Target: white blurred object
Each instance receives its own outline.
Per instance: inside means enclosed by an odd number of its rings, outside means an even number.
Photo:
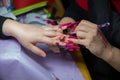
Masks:
[[[7,9],[4,7],[0,7],[0,15],[2,15],[8,13]]]
[[[4,14],[1,16],[12,18],[12,19],[16,20],[16,17],[10,12],[5,14]]]
[[[5,7],[0,7],[0,15],[6,17],[12,18],[12,19],[16,20],[16,16],[14,16],[14,14],[10,12],[9,13]]]
[[[41,25],[49,25],[45,22],[45,18],[47,18],[47,15],[43,15],[42,13],[42,15],[38,13],[28,13],[26,16],[25,20],[24,18],[24,23],[30,24]]]

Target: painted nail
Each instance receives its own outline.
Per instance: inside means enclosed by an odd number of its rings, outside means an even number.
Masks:
[[[55,42],[56,45],[59,45],[59,42]]]
[[[69,40],[66,41],[69,43],[73,43],[73,41]]]
[[[77,39],[77,37],[75,36],[69,35],[68,39],[69,38]]]

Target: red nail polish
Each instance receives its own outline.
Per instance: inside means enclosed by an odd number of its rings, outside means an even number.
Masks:
[[[73,43],[73,41],[69,40],[66,41],[69,43]]]
[[[55,42],[56,45],[59,45],[59,42]]]
[[[59,36],[59,40],[64,41],[66,37],[65,36],[61,36],[60,38]]]
[[[75,50],[71,48],[68,50],[71,51],[71,52]]]
[[[77,37],[75,36],[69,35],[68,39],[69,38],[77,39]]]

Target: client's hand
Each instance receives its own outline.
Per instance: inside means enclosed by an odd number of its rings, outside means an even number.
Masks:
[[[59,37],[64,34],[60,33],[63,31],[61,30],[57,27],[48,27],[44,26],[38,27],[32,25],[26,24],[22,24],[18,22],[11,20],[7,19],[9,20],[6,20],[3,26],[3,33],[7,36],[12,36],[16,38],[21,44],[21,45],[35,53],[44,57],[46,56],[45,52],[39,48],[37,47],[36,46],[37,43],[44,43],[50,45],[55,45],[56,42],[60,42],[58,43],[62,45],[65,43],[59,41]]]

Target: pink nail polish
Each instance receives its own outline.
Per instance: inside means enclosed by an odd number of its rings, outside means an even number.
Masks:
[[[77,39],[77,37],[75,36],[69,35],[68,39],[69,38]]]
[[[59,45],[59,42],[55,42],[56,45]]]
[[[69,43],[73,43],[73,41],[69,40],[66,41]]]
[[[60,38],[59,36],[59,40],[64,41],[66,37],[65,36],[61,36]]]

